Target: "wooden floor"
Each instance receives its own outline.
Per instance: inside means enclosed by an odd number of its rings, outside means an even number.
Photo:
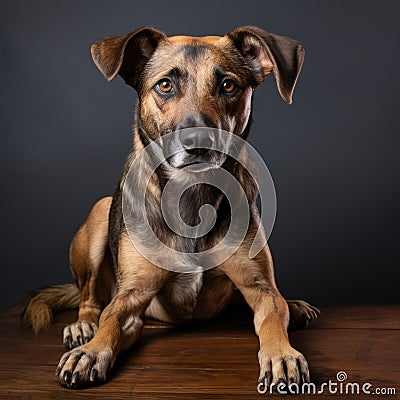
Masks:
[[[21,325],[19,317],[22,308],[17,307],[2,314],[0,329],[0,399],[78,399],[82,398],[109,399],[249,399],[263,398],[257,391],[258,364],[257,360],[258,342],[253,332],[251,315],[245,307],[238,306],[228,310],[217,319],[206,324],[181,328],[175,328],[164,324],[148,323],[144,330],[144,337],[137,346],[122,356],[116,364],[111,380],[105,385],[78,391],[64,389],[58,385],[54,372],[60,356],[64,351],[61,341],[62,330],[65,323],[73,321],[77,313],[69,312],[58,315],[50,330],[36,337],[26,328]],[[400,399],[400,306],[354,306],[348,307],[324,307],[319,320],[311,328],[290,333],[292,344],[306,355],[309,361],[313,381],[318,385],[331,380],[336,383],[336,374],[340,371],[345,371],[348,377],[347,382],[372,383],[371,392],[377,388],[395,388],[397,394],[389,396],[364,395],[352,396],[329,395],[309,396],[305,395],[300,398],[394,399]],[[285,398],[290,396],[272,394],[276,398]]]

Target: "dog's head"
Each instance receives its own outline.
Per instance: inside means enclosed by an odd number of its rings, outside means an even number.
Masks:
[[[223,36],[192,37],[186,36],[167,37],[162,33],[150,28],[144,27],[124,36],[103,39],[93,44],[91,50],[94,61],[105,77],[110,81],[118,74],[131,86],[137,90],[139,99],[138,122],[139,133],[144,144],[157,139],[168,133],[178,131],[177,135],[165,145],[172,148],[174,155],[167,158],[171,167],[178,168],[198,162],[219,166],[224,162],[226,154],[209,149],[218,139],[218,130],[223,130],[245,138],[251,112],[251,102],[253,91],[270,73],[274,74],[279,92],[283,100],[290,105],[292,96],[304,59],[304,51],[300,43],[292,39],[272,34],[255,27],[241,27]],[[197,127],[210,128],[210,129],[187,129]]]

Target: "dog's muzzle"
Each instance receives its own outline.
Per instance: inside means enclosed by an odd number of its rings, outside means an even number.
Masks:
[[[200,171],[208,169],[220,167],[226,158],[224,150],[227,146],[226,139],[221,137],[219,129],[204,127],[192,127],[175,131],[171,134],[166,135],[167,137],[163,142],[163,150],[166,157],[165,158],[169,165],[175,168],[181,169],[190,166],[196,166],[192,171]]]

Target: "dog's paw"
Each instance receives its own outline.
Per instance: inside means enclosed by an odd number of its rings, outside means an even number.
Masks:
[[[309,326],[313,320],[317,319],[320,313],[319,309],[302,300],[288,300],[287,303],[289,307],[290,316],[289,329],[293,330],[297,329],[301,329],[305,328]]]
[[[98,327],[94,322],[83,321],[79,321],[68,325],[64,328],[63,335],[63,342],[64,346],[68,349],[72,349],[82,345],[89,342],[93,337],[97,331]]]
[[[56,375],[61,385],[68,388],[77,389],[93,385],[104,383],[107,379],[108,373],[110,372],[112,364],[112,352],[110,349],[106,349],[99,352],[95,352],[84,348],[84,346],[82,346],[65,353],[61,358],[59,364],[56,370]]]
[[[260,369],[259,384],[264,386],[265,389],[270,388],[272,385],[276,390],[281,383],[288,386],[294,383],[300,385],[306,382],[310,382],[310,377],[308,364],[304,356],[299,352],[291,347],[281,352],[270,353],[268,350],[260,349],[258,354]]]

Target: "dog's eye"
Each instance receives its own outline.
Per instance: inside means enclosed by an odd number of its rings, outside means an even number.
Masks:
[[[230,94],[233,93],[237,86],[235,81],[231,79],[227,79],[223,81],[222,86],[222,92],[226,94]]]
[[[168,79],[164,78],[157,83],[157,88],[160,92],[165,93],[169,93],[172,91],[173,87],[172,82]]]

